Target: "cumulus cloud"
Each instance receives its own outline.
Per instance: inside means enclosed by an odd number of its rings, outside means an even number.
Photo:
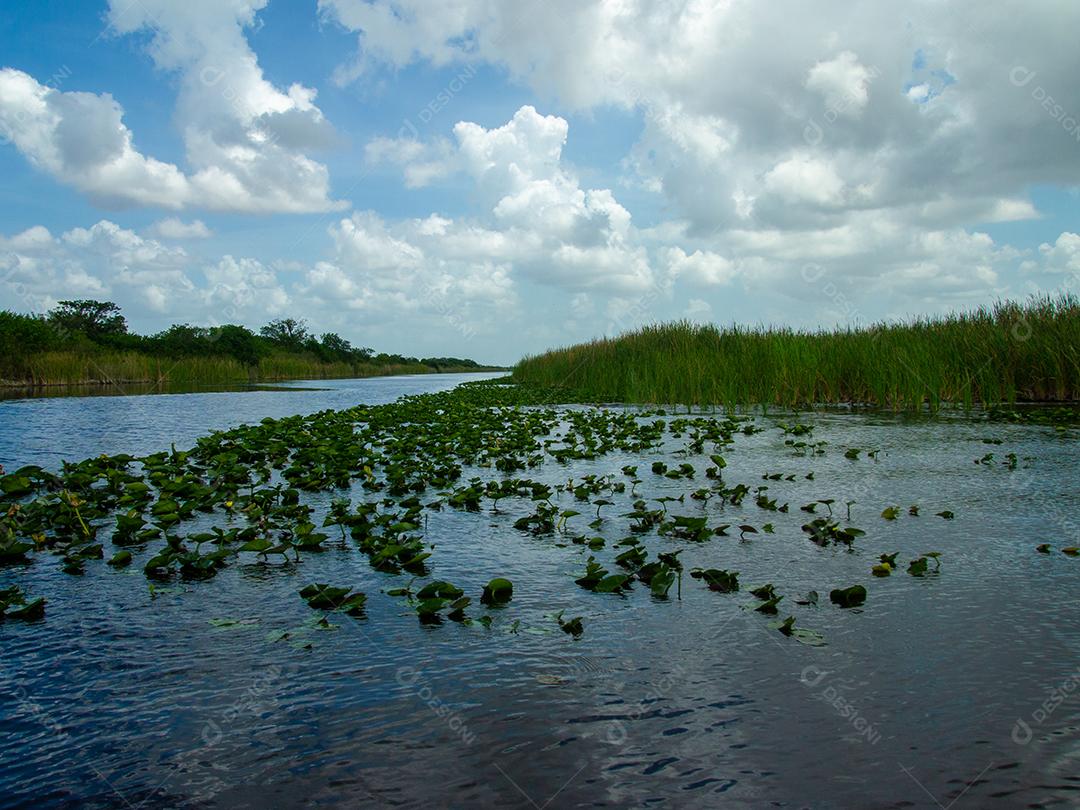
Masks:
[[[730,260],[713,252],[697,250],[689,256],[679,247],[670,247],[661,251],[667,270],[673,277],[693,284],[705,286],[721,286],[730,283],[736,273],[735,264]]]
[[[565,310],[542,339],[563,340],[559,328],[587,329],[606,318],[619,327],[673,315],[822,322],[936,311],[1051,286],[1076,270],[1080,248],[1072,232],[1024,249],[1002,242],[993,224],[1038,219],[1032,187],[1079,187],[1080,53],[1070,36],[1080,23],[1080,6],[1004,0],[990,11],[973,0],[904,4],[730,0],[551,0],[518,4],[485,0],[319,0],[321,17],[355,33],[357,50],[334,78],[407,93],[416,63],[453,73],[489,66],[515,85],[514,102],[493,125],[441,116],[423,136],[396,121],[365,144],[362,159],[370,166],[398,167],[406,190],[399,207],[419,206],[419,216],[398,219],[373,210],[334,216],[323,244],[288,268],[221,248],[210,258],[183,253],[212,235],[201,221],[169,216],[136,235],[106,221],[57,236],[40,227],[3,239],[0,266],[11,278],[32,279],[36,268],[53,283],[146,301],[146,306],[289,307],[332,325],[423,323],[504,331],[526,304]],[[12,68],[0,71],[0,134],[42,171],[105,204],[252,212],[335,211],[327,168],[311,156],[339,142],[311,87],[270,81],[247,40],[267,0],[110,0],[111,31],[139,43],[178,91],[174,116],[185,151],[177,166],[146,155],[111,95],[60,89]],[[633,143],[602,166],[587,166],[593,146],[566,156],[581,120],[594,144],[632,117]],[[448,191],[461,201],[453,213],[424,206]],[[489,110],[506,98],[496,91],[483,101]]]
[[[147,230],[150,235],[158,238],[179,240],[188,239],[205,239],[212,237],[212,232],[202,221],[197,219],[187,223],[175,217],[170,217],[155,222]]]
[[[210,311],[218,313],[219,322],[233,322],[253,312],[265,313],[270,317],[285,312],[292,302],[286,290],[279,282],[277,274],[257,260],[250,258],[236,258],[226,254],[218,263],[206,266],[202,270],[206,283],[201,295]]]
[[[334,328],[369,342],[387,343],[385,334],[376,342],[377,332],[391,326],[400,337],[427,342],[432,352],[448,345],[462,345],[480,334],[491,339],[520,316],[518,295],[509,264],[496,258],[502,251],[469,227],[456,228],[451,221],[435,217],[388,223],[375,212],[357,212],[330,225],[329,232],[333,247],[328,258],[304,269],[295,289],[294,305],[313,316],[325,328]],[[457,250],[441,250],[447,227],[457,231]]]
[[[116,301],[133,316],[147,323],[186,321],[206,325],[257,320],[284,310],[291,300],[275,272],[254,259],[226,257],[195,270],[196,262],[184,248],[167,245],[104,219],[87,228],[77,227],[56,236],[40,225],[9,237],[0,236],[0,282],[5,286],[5,299],[15,301],[18,309],[42,312],[54,307],[59,299],[88,297]]]
[[[159,69],[177,73],[181,82],[176,112],[183,129],[187,160],[196,171],[190,180],[197,195],[206,207],[223,210],[304,212],[330,210],[344,206],[330,199],[327,167],[309,158],[305,152],[333,145],[337,135],[315,103],[316,91],[295,82],[283,91],[267,80],[245,37],[244,29],[255,24],[256,14],[268,0],[196,0],[180,3],[170,0],[142,0],[134,5],[122,0],[111,0],[108,18],[115,31],[124,35],[147,30],[151,36],[149,51]]]
[[[40,311],[52,308],[58,299],[84,297],[111,298],[151,312],[165,313],[170,299],[183,300],[195,288],[185,272],[189,257],[182,248],[167,246],[152,239],[146,239],[107,220],[102,220],[88,228],[75,228],[56,236],[39,226],[7,238],[0,238],[0,256],[6,255],[4,280],[19,303],[19,308]]]
[[[485,213],[477,222],[458,222],[435,216],[414,227],[420,240],[439,237],[432,250],[439,256],[449,251],[459,259],[511,264],[521,273],[538,282],[570,289],[602,289],[613,293],[645,289],[652,279],[649,255],[635,233],[629,211],[618,202],[611,190],[582,188],[578,177],[562,163],[562,152],[568,137],[569,123],[561,117],[541,114],[532,106],[521,107],[506,124],[489,129],[472,122],[461,121],[453,127],[454,142],[438,141],[426,144],[413,140],[378,140],[368,150],[368,158],[402,165],[406,177],[419,184],[419,175],[408,173],[419,165],[427,179],[460,175],[474,186]]]
[[[593,111],[617,106],[640,114],[642,133],[625,161],[627,186],[654,192],[670,219],[641,232],[629,225],[630,213],[605,218],[574,178],[558,167],[566,137],[565,119],[520,111],[508,125],[491,130],[461,122],[450,140],[436,145],[386,141],[385,157],[404,166],[410,185],[418,186],[459,173],[472,178],[492,212],[486,225],[565,240],[547,252],[546,273],[552,282],[567,283],[588,264],[599,277],[616,243],[624,250],[621,264],[648,287],[647,266],[659,267],[691,284],[716,286],[740,280],[749,291],[791,279],[806,293],[800,268],[815,262],[874,310],[909,307],[937,310],[1016,292],[1014,269],[1026,259],[1009,245],[994,243],[980,227],[1039,216],[1027,195],[1035,184],[1080,185],[1077,136],[1065,123],[1080,114],[1080,52],[1065,33],[1080,26],[1080,7],[1057,3],[1034,7],[1011,0],[989,13],[973,0],[919,4],[755,2],[751,0],[708,0],[520,3],[466,0],[434,7],[420,0],[319,0],[322,13],[358,35],[358,77],[423,61],[438,66],[493,64],[555,106]],[[1064,248],[1043,250],[1061,266]],[[887,308],[869,298],[892,294]]]
[[[556,0],[541,4],[463,0],[433,8],[422,0],[319,0],[322,13],[357,33],[363,60],[398,68],[422,60],[436,65],[485,62],[499,66],[540,94],[577,109],[617,105],[642,111],[646,126],[642,144],[658,152],[660,187],[688,214],[714,226],[726,221],[732,201],[708,215],[695,205],[691,177],[704,187],[719,179],[724,190],[741,185],[751,196],[767,171],[812,144],[827,162],[851,164],[849,184],[873,186],[875,202],[890,206],[917,194],[928,200],[947,192],[980,197],[1011,196],[1040,178],[1075,183],[1080,176],[1075,138],[1032,97],[1037,84],[1065,111],[1080,115],[1080,90],[1071,79],[1080,67],[1080,54],[1067,35],[1080,24],[1080,7],[1056,2],[1039,6],[1008,0],[991,14],[973,0],[937,3],[898,4],[825,2],[809,6],[792,0],[764,5],[750,0],[706,0],[595,2]],[[678,165],[703,171],[677,174]],[[1036,85],[1017,85],[1034,73]],[[1013,21],[1020,16],[1026,23],[1019,31]]]
[[[177,208],[187,206],[191,197],[190,182],[176,166],[148,158],[134,148],[132,134],[122,120],[122,110],[112,96],[78,92],[62,92],[41,84],[23,71],[6,68],[0,71],[0,136],[9,141],[37,168],[106,204],[133,204]]]
[[[832,58],[817,62],[809,71],[806,81],[806,87],[821,94],[828,108],[835,110],[838,115],[858,117],[866,106],[869,99],[869,84],[876,75],[876,70],[861,64],[857,55],[850,51],[845,51]],[[919,95],[924,99],[928,92]]]
[[[87,194],[107,207],[150,206],[171,209],[199,208],[256,213],[330,211],[346,206],[331,199],[327,168],[306,153],[335,144],[338,137],[315,103],[316,91],[295,83],[282,91],[266,79],[243,33],[267,0],[196,1],[146,0],[136,3],[112,0],[106,17],[117,34],[150,33],[149,51],[158,68],[178,74],[180,87],[176,117],[184,141],[188,171],[145,155],[136,147],[133,134],[123,120],[123,107],[108,93],[66,92],[43,84],[24,72],[10,68],[0,69],[0,133],[39,169]]]
[[[1063,232],[1053,244],[1045,243],[1040,245],[1039,252],[1047,270],[1052,272],[1070,274],[1080,277],[1080,235],[1070,232]]]

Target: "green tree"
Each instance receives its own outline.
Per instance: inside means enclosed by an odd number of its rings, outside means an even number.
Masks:
[[[26,374],[27,370],[23,362],[28,355],[62,348],[63,337],[45,317],[38,315],[25,315],[5,310],[0,312],[0,376],[20,377]]]
[[[258,337],[247,328],[237,325],[224,325],[211,331],[209,340],[213,341],[216,350],[230,355],[246,365],[251,366],[258,364],[261,353]]]
[[[150,338],[152,347],[157,353],[167,356],[186,356],[204,354],[210,334],[207,329],[186,324],[176,324]]]
[[[344,358],[352,355],[353,349],[350,342],[335,333],[324,333],[320,339],[320,343],[324,350],[330,354]]]
[[[295,351],[301,350],[310,338],[305,321],[291,318],[276,319],[260,329],[260,334],[265,338],[280,347]]]
[[[57,307],[49,312],[48,317],[58,328],[69,333],[82,332],[93,341],[106,336],[127,334],[128,329],[126,321],[119,306],[112,302],[104,302],[93,300],[67,300],[59,302]]]

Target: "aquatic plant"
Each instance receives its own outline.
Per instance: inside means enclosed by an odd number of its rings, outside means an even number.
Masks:
[[[324,583],[319,583],[306,586],[299,591],[299,595],[306,601],[309,607],[320,610],[342,611],[354,616],[358,616],[363,614],[367,598],[363,592],[353,591],[349,588],[334,587]]]
[[[691,578],[703,580],[710,590],[725,593],[739,591],[738,572],[721,569],[704,569],[696,568],[691,571]]]
[[[861,605],[865,602],[867,596],[867,592],[865,587],[861,585],[855,585],[845,588],[834,589],[830,593],[830,601],[842,608],[849,608]]]
[[[578,616],[568,620],[563,620],[564,611],[560,611],[554,616],[558,625],[563,632],[572,636],[576,639],[580,637],[583,633],[582,617]]]
[[[42,597],[28,601],[24,592],[17,586],[0,589],[0,623],[5,619],[32,621],[44,618],[46,600]]]
[[[795,627],[795,616],[788,616],[782,621],[771,625],[782,634],[808,646],[818,647],[826,646],[826,642],[823,636],[818,632],[813,630]]]
[[[787,329],[701,326],[687,322],[645,327],[622,336],[555,350],[522,360],[513,370],[514,381],[564,388],[568,396],[584,400],[681,404],[754,404],[794,406],[838,402],[872,403],[893,408],[939,407],[947,402],[959,405],[1009,403],[1022,399],[1066,401],[1080,398],[1080,362],[1073,347],[1080,345],[1080,302],[1069,294],[1017,303],[1006,302],[944,317],[829,332],[799,332]],[[1012,329],[1022,323],[1031,336],[1026,342],[1012,339]]]
[[[488,584],[484,586],[483,593],[481,597],[481,603],[487,605],[503,605],[507,603],[511,600],[513,593],[513,585],[510,580],[503,578],[493,578]]]
[[[779,541],[797,524],[777,495],[788,485],[805,486],[792,472],[767,472],[760,487],[721,478],[741,437],[762,432],[751,417],[729,414],[673,415],[657,411],[553,407],[563,393],[525,385],[469,384],[452,392],[405,398],[393,404],[266,420],[201,437],[188,451],[174,448],[142,457],[106,456],[65,465],[58,474],[30,467],[0,477],[0,560],[25,566],[44,556],[90,584],[105,567],[141,566],[155,598],[178,590],[174,583],[206,581],[237,562],[266,576],[290,577],[320,554],[351,555],[366,561],[386,597],[401,599],[422,624],[435,628],[446,620],[492,628],[495,614],[467,617],[471,601],[462,588],[441,578],[441,556],[428,534],[429,520],[482,521],[500,527],[516,526],[505,542],[587,556],[573,578],[579,587],[607,598],[664,600],[681,593],[684,557],[692,577],[719,594],[739,591],[738,571],[691,565],[717,537],[771,534]],[[817,545],[851,548],[863,532],[834,517],[835,498],[810,498],[801,508],[810,518],[802,529]],[[313,610],[362,616],[368,601],[365,593],[316,581],[298,591]],[[511,580],[479,573],[468,585],[486,608],[517,609]],[[778,616],[780,604],[814,608],[817,592],[785,602],[772,583],[749,590],[755,601],[729,607]],[[813,440],[811,424],[782,425],[781,432],[806,455],[825,452],[825,442]],[[754,526],[735,517],[748,500],[771,520]],[[939,571],[940,563],[932,551],[912,563],[915,576]],[[897,553],[883,554],[871,573],[883,577],[896,570]],[[605,456],[618,457],[621,472],[594,469]],[[541,482],[525,476],[542,465],[558,467]],[[642,483],[637,470],[655,461],[656,480]],[[801,633],[791,616],[777,627],[791,638]],[[580,617],[561,623],[559,628],[580,637]],[[724,544],[723,553],[750,554],[754,546]],[[439,529],[440,544],[469,541],[468,534],[446,536]],[[706,458],[705,487],[694,484]],[[328,535],[315,527],[337,527]],[[576,531],[589,518],[588,531]]]
[[[940,552],[928,552],[909,562],[908,573],[913,576],[920,577],[930,574],[937,574],[940,570]],[[932,560],[935,566],[933,570],[929,570],[929,564]]]

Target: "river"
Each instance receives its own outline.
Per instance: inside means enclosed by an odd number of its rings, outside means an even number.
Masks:
[[[590,593],[572,584],[588,553],[558,537],[532,537],[511,527],[531,504],[499,503],[501,513],[432,512],[425,537],[437,545],[438,575],[473,591],[497,573],[515,581],[514,600],[493,626],[420,625],[403,604],[378,593],[391,583],[354,551],[340,548],[292,564],[234,563],[213,579],[150,591],[139,565],[117,572],[95,562],[83,577],[66,576],[45,554],[27,566],[0,568],[0,588],[16,582],[49,598],[45,621],[0,623],[0,807],[714,807],[1073,807],[1080,803],[1080,563],[1058,549],[1077,544],[1077,431],[962,417],[827,412],[801,416],[826,454],[795,456],[775,414],[757,418],[763,432],[737,438],[724,473],[793,506],[790,514],[762,513],[756,505],[672,504],[673,511],[704,513],[731,523],[775,521],[776,533],[715,538],[684,553],[687,564],[739,569],[743,583],[773,582],[789,603],[814,588],[820,604],[799,609],[799,624],[822,633],[826,647],[805,646],[779,634],[738,595],[713,593],[686,576],[680,598],[656,600],[641,586],[624,595]],[[63,458],[188,446],[205,432],[263,418],[393,400],[402,395],[445,389],[473,374],[291,383],[292,390],[0,402],[0,458],[9,470],[26,462],[56,468]],[[647,474],[654,457],[677,463],[684,440],[669,437],[662,452],[644,457],[619,452],[566,465],[550,460],[529,475],[553,483],[640,463],[646,497],[684,494],[687,484]],[[307,582],[349,582],[369,593],[367,618],[331,617],[336,629],[320,628],[295,592]],[[798,505],[827,497],[867,532],[852,551],[807,542]],[[899,551],[903,560],[933,550],[942,554],[937,576],[868,576],[880,553]],[[856,582],[870,590],[865,606],[844,610],[829,604],[828,589]],[[550,614],[557,608],[585,618],[580,641],[560,632]],[[613,542],[627,532],[614,511],[605,532]],[[844,458],[845,446],[877,450],[875,457]],[[893,504],[901,508],[895,521],[879,514]],[[1014,468],[1001,463],[1011,451],[1021,460]]]

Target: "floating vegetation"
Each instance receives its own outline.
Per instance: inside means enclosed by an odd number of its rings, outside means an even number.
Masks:
[[[794,616],[789,616],[781,622],[770,625],[782,634],[798,641],[806,645],[816,647],[826,646],[826,642],[823,636],[819,633],[813,630],[795,627],[796,620]]]
[[[510,580],[503,578],[494,578],[484,587],[481,599],[481,603],[487,605],[502,605],[506,604],[511,600],[513,593],[513,585]]]
[[[508,574],[529,591],[518,570],[483,571],[450,583],[439,549],[457,538],[428,530],[430,520],[481,521],[507,531],[506,541],[567,555],[563,573],[599,604],[645,599],[659,607],[682,599],[683,569],[705,586],[686,598],[712,599],[703,592],[739,593],[739,571],[752,569],[718,554],[748,557],[759,548],[809,539],[821,549],[800,549],[827,564],[842,552],[854,561],[869,553],[864,530],[851,525],[852,494],[869,501],[864,492],[820,491],[814,472],[754,471],[758,484],[736,481],[740,446],[746,436],[809,457],[829,452],[810,422],[780,423],[777,430],[762,428],[754,416],[731,413],[677,416],[658,409],[556,408],[564,392],[495,382],[467,384],[451,392],[404,398],[392,404],[274,419],[204,436],[191,448],[142,456],[101,456],[66,465],[56,474],[31,465],[0,476],[0,561],[15,577],[26,566],[51,565],[75,578],[67,587],[78,588],[108,567],[148,581],[151,597],[185,594],[232,567],[270,577],[294,578],[327,555],[352,554],[364,576],[360,590],[303,577],[292,586],[310,608],[321,613],[304,631],[284,631],[291,643],[311,644],[305,633],[334,629],[332,613],[366,618],[370,600],[389,598],[433,631],[448,622],[490,629],[504,615],[510,632],[552,632],[549,615],[541,629],[521,622],[529,600],[518,600]],[[718,610],[739,608],[775,617],[818,605],[817,590],[800,597],[782,595],[784,570],[766,573],[774,581],[747,590],[754,601],[714,600]],[[45,600],[22,601],[21,591],[8,589],[7,617],[39,618]],[[858,569],[884,579],[898,570],[898,553],[874,553]],[[817,633],[796,626],[793,614],[775,626],[783,635],[805,643],[825,643]],[[930,552],[908,561],[908,572],[917,577],[940,572],[939,554]],[[830,600],[846,608],[863,604],[864,585],[832,590]],[[919,514],[918,508],[878,503],[868,512],[892,521]],[[555,621],[568,636],[582,637],[582,616],[565,620],[560,612]],[[848,458],[878,458],[878,451],[849,447]],[[215,629],[242,625],[223,619],[210,621]],[[597,469],[609,455],[620,459],[607,470]]]
[[[778,611],[778,605],[784,596],[776,594],[774,587],[771,583],[750,590],[749,592],[760,601],[757,605],[752,606],[753,611],[769,614],[776,614]]]
[[[928,574],[937,574],[940,570],[940,552],[928,552],[923,555],[911,561],[908,567],[908,573],[917,577],[922,577]],[[934,563],[934,568],[929,570],[929,565],[931,561]]]
[[[863,604],[866,600],[867,594],[866,588],[861,585],[854,585],[849,587],[840,589],[835,589],[830,592],[830,601],[842,608],[847,608],[856,607]]]
[[[837,521],[824,518],[818,518],[808,523],[803,525],[802,530],[808,534],[813,542],[821,546],[826,546],[832,543],[837,543],[851,547],[857,538],[865,535],[865,531],[852,527],[841,528]]]
[[[0,620],[9,619],[28,621],[42,619],[45,614],[45,599],[41,597],[34,599],[28,600],[23,590],[16,585],[0,590]]]
[[[349,588],[341,588],[319,583],[308,585],[299,591],[299,595],[306,601],[309,607],[321,610],[339,610],[354,616],[362,615],[367,598],[363,592],[354,592]]]
[[[562,618],[564,611],[559,611],[555,616],[556,621],[561,630],[577,639],[583,634],[584,630],[581,616],[566,620]]]
[[[696,568],[691,571],[691,578],[700,579],[712,590],[723,593],[739,591],[738,572],[719,569],[704,569]]]

